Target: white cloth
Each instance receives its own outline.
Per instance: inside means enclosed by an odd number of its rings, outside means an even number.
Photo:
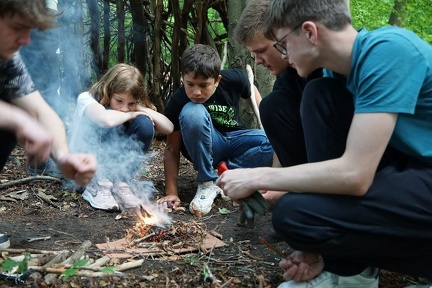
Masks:
[[[77,101],[77,105],[76,105],[73,117],[72,130],[70,144],[70,146],[72,150],[77,147],[77,143],[76,143],[80,137],[79,138],[79,133],[82,128],[81,125],[83,118],[85,110],[89,105],[96,103],[98,103],[92,96],[89,92],[83,92],[78,96]]]

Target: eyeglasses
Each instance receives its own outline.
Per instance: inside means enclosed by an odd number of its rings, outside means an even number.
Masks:
[[[287,55],[288,52],[286,48],[284,43],[281,43],[281,41],[285,38],[291,33],[298,29],[303,23],[301,23],[297,25],[293,28],[294,29],[290,31],[284,36],[281,39],[277,40],[276,38],[276,42],[273,46],[275,49],[283,55]]]

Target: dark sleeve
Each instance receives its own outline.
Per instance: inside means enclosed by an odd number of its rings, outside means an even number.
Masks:
[[[166,106],[164,111],[164,115],[173,123],[174,127],[174,131],[179,131],[180,129],[179,120],[179,116],[182,109],[185,104],[189,101],[186,94],[185,90],[183,86],[182,86],[176,90],[171,96]]]
[[[246,72],[240,69],[226,69],[228,70],[223,70],[221,71],[222,77],[225,77],[231,80],[228,82],[231,87],[231,89],[239,89],[239,95],[244,99],[249,99],[251,95],[251,86]]]
[[[1,63],[0,70],[0,91],[1,99],[8,101],[21,97],[36,91],[34,84],[23,62],[19,53],[15,53],[11,60]]]

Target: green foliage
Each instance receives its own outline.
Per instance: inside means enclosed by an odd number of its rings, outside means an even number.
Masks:
[[[14,261],[10,259],[5,259],[5,260],[0,267],[0,270],[6,272],[11,272],[15,270],[17,270],[15,272],[19,274],[22,273],[26,272],[28,269],[28,262],[31,256],[30,257],[30,253],[27,253],[22,261],[18,262]]]
[[[112,274],[114,273],[116,268],[119,266],[116,265],[112,265],[114,266],[105,267],[101,269],[101,272],[105,274]]]
[[[210,277],[211,273],[206,265],[204,265],[203,268],[203,276],[205,282],[209,277]]]
[[[85,259],[81,259],[81,260],[76,261],[71,268],[66,269],[61,276],[64,280],[66,280],[70,277],[74,276],[79,269],[81,267],[85,266],[88,262],[89,261]]]
[[[228,209],[224,208],[218,208],[220,214],[225,215],[229,214],[230,213],[232,212]]]
[[[200,259],[195,257],[187,257],[185,258],[184,259],[185,263],[196,263],[200,261]]]
[[[394,11],[394,0],[383,0],[379,1],[371,0],[351,0],[350,3],[351,12],[353,20],[353,26],[357,29],[364,27],[369,30],[372,30],[382,26],[389,25],[389,20],[392,13],[396,13],[398,19],[401,27],[414,31],[416,33],[426,41],[432,44],[432,0],[406,0],[402,1],[401,11]]]

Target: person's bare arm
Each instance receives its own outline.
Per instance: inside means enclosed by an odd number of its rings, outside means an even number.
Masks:
[[[38,91],[36,91],[25,96],[13,100],[12,104],[24,110],[46,129],[47,129],[52,136],[53,140],[50,154],[56,163],[61,173],[68,178],[73,179],[78,185],[85,186],[91,180],[95,173],[97,165],[96,159],[93,155],[85,154],[71,154],[68,147],[65,129],[62,121],[50,106],[47,104]]]
[[[62,121],[52,108],[47,104],[38,91],[36,91],[22,97],[17,98],[12,101],[12,104],[17,106],[24,110],[46,128],[50,132],[53,137],[53,144],[51,154],[54,160],[57,160],[65,155],[69,153],[69,150],[64,126]]]
[[[109,109],[107,109],[102,105],[96,102],[89,105],[85,108],[84,113],[89,120],[101,127],[105,128],[109,128],[118,126],[124,123],[133,119],[139,115],[147,115],[143,112],[139,111],[129,112],[125,112]]]
[[[27,154],[28,162],[31,164],[40,163],[46,161],[50,155],[53,138],[50,132],[35,119],[29,115],[26,111],[8,103],[0,101],[0,128],[15,134],[18,142],[22,144]]]
[[[375,172],[395,127],[397,119],[397,114],[383,113],[365,113],[354,115],[347,141],[346,150],[340,158],[319,162],[305,164],[283,168],[236,169],[228,171],[219,178],[217,184],[224,189],[225,193],[233,199],[239,199],[247,197],[257,189],[266,190],[325,193],[358,196],[362,196],[367,192],[374,178]]]
[[[180,203],[180,199],[178,196],[178,188],[177,190],[179,168],[180,162],[180,151],[182,142],[181,133],[180,131],[175,131],[167,136],[167,142],[164,154],[164,161],[165,183],[166,196],[158,200],[158,203],[166,202],[173,207],[177,207]]]
[[[174,127],[172,122],[164,115],[152,109],[138,105],[137,111],[145,112],[153,121],[154,122],[155,130],[161,133],[166,135],[170,134],[173,130]]]

